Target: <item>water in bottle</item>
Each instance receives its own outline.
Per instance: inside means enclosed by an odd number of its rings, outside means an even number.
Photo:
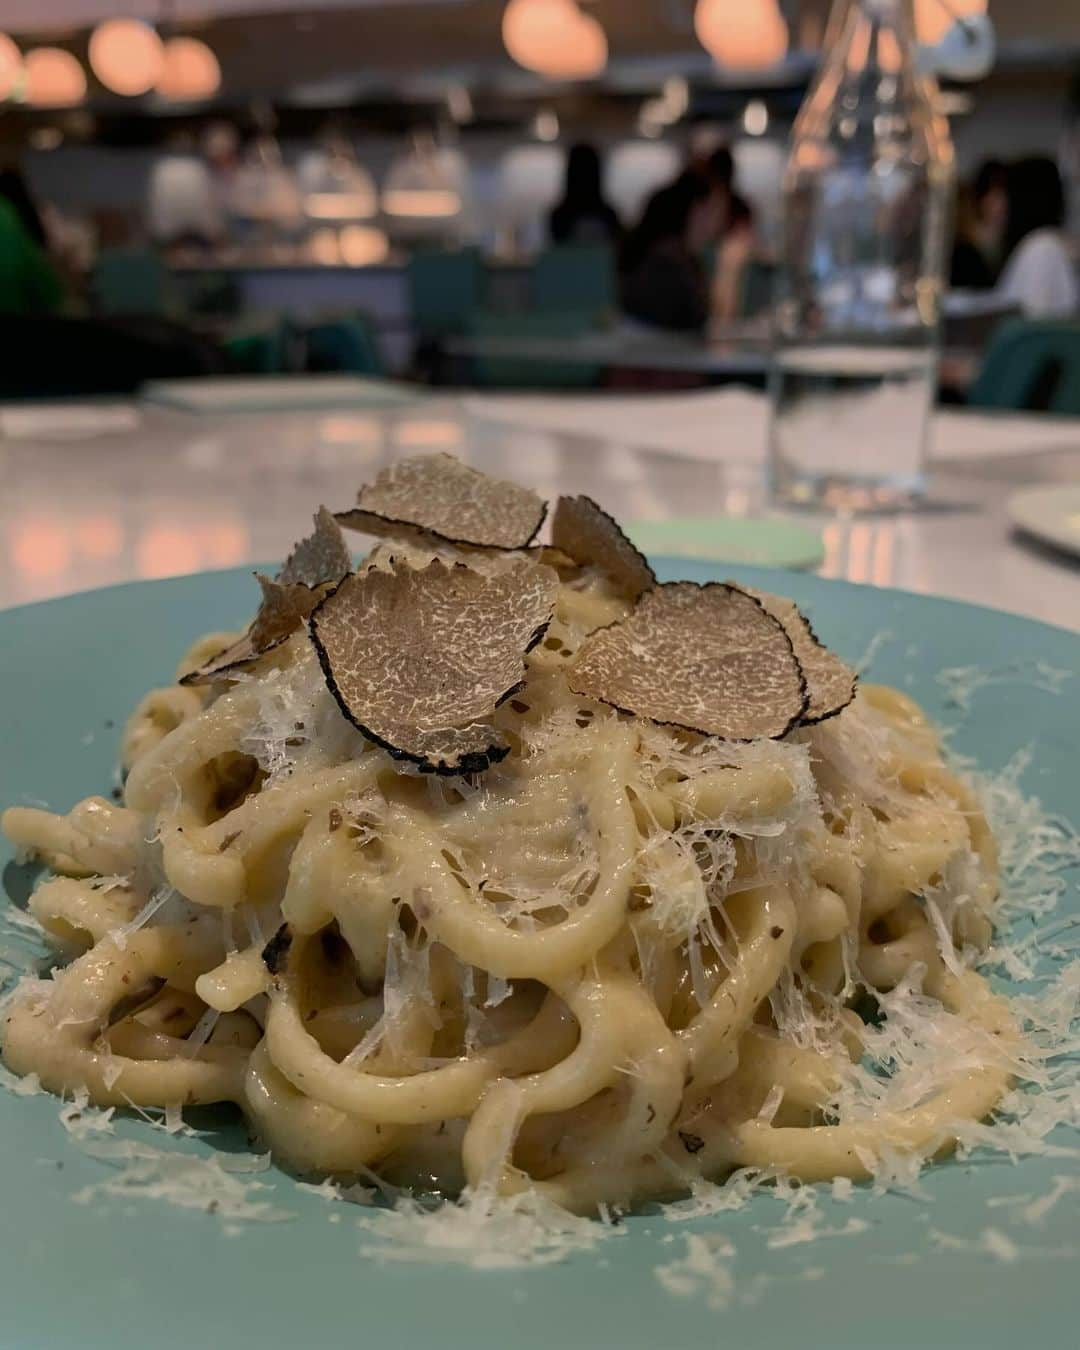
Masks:
[[[773,493],[780,502],[841,509],[887,509],[908,505],[923,492],[929,417],[935,389],[946,228],[954,163],[946,124],[936,109],[936,90],[916,69],[912,0],[835,0],[821,68],[795,123],[785,178],[783,228],[774,317],[774,359],[771,377],[770,462]]]

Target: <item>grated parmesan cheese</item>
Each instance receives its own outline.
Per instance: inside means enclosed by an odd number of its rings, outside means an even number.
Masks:
[[[181,1208],[203,1210],[227,1221],[281,1222],[293,1218],[293,1213],[259,1196],[269,1188],[263,1183],[244,1178],[253,1171],[260,1171],[269,1166],[269,1154],[265,1158],[220,1153],[205,1157],[181,1151],[166,1151],[137,1141],[115,1139],[84,1143],[85,1152],[117,1169],[114,1175],[84,1187],[71,1197],[76,1204],[92,1204],[103,1198],[163,1199]]]
[[[399,1196],[393,1207],[360,1220],[360,1227],[375,1240],[362,1243],[361,1255],[382,1262],[461,1265],[477,1270],[507,1269],[554,1264],[575,1253],[591,1250],[609,1237],[619,1235],[624,1230],[573,1215],[533,1191],[500,1198],[488,1187],[465,1191],[460,1199],[429,1210],[410,1197]]]
[[[892,630],[884,629],[874,634],[860,658],[854,664],[855,671],[861,677],[865,676],[870,670],[881,649],[890,643],[896,640],[896,635]]]
[[[15,1075],[2,1065],[0,1065],[0,1087],[17,1096],[29,1096],[42,1094],[46,1091],[42,1086],[37,1073],[30,1073],[21,1077]]]
[[[849,1177],[836,1177],[831,1184],[831,1193],[833,1200],[842,1203],[850,1203],[854,1193],[854,1183]]]
[[[110,936],[121,950],[125,949],[127,939],[150,922],[155,915],[178,896],[178,892],[170,885],[165,884],[153,890],[145,903],[134,918],[111,931]]]
[[[932,1243],[940,1250],[960,1250],[987,1254],[1004,1264],[1011,1264],[1019,1259],[1020,1251],[1015,1242],[997,1228],[987,1228],[982,1231],[977,1239],[971,1240],[932,1229],[929,1235]]]
[[[698,1296],[703,1297],[708,1307],[716,1311],[723,1311],[729,1307],[734,1297],[736,1288],[733,1267],[735,1249],[730,1240],[719,1234],[690,1233],[684,1236],[684,1251],[683,1256],[655,1268],[656,1277],[668,1293],[681,1297]]]
[[[944,689],[946,703],[965,715],[971,711],[975,694],[981,689],[992,686],[1009,685],[1027,686],[1053,694],[1061,694],[1074,673],[1070,670],[1056,667],[1040,659],[1010,663],[998,668],[978,666],[944,668],[936,674],[936,681]]]
[[[221,1015],[219,1010],[212,1008],[207,1008],[199,1018],[186,1039],[183,1052],[185,1056],[194,1058],[211,1037]]]
[[[811,1209],[799,1218],[769,1233],[766,1246],[772,1251],[827,1238],[856,1235],[868,1230],[869,1224],[864,1219],[851,1216],[839,1227],[831,1228],[821,1223],[817,1209]]]

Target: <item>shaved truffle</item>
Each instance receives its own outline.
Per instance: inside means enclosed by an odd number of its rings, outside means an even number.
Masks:
[[[506,756],[509,746],[490,720],[498,705],[520,688],[525,674],[524,655],[544,635],[553,611],[558,582],[554,571],[523,557],[493,575],[437,559],[419,570],[397,562],[391,571],[374,569],[348,577],[320,603],[309,621],[311,634],[328,686],[347,718],[367,737],[397,757],[417,763],[423,771],[449,775],[479,772]]]
[[[635,600],[644,592],[655,586],[657,578],[646,559],[623,532],[618,523],[590,498],[583,496],[559,497],[554,515],[552,529],[552,545],[580,565],[595,566],[605,573],[617,588]]]
[[[731,585],[681,582],[662,585],[646,593],[629,616],[591,634],[581,645],[567,676],[572,690],[643,718],[733,740],[781,737],[796,725],[807,707],[806,684],[785,628],[753,597]]]
[[[324,506],[320,506],[314,518],[314,532],[296,544],[276,578],[283,585],[299,583],[313,589],[325,584],[339,582],[351,569],[351,556],[341,531],[331,512]]]
[[[184,675],[179,683],[186,685],[204,684],[244,668],[282,643],[307,620],[327,585],[340,581],[351,569],[351,558],[340,529],[329,511],[321,506],[314,518],[314,531],[296,544],[274,580],[256,573],[262,592],[262,600],[253,622],[243,636],[198,668]]]
[[[857,681],[857,674],[818,639],[809,622],[792,600],[748,587],[741,588],[755,598],[782,624],[790,639],[797,658],[803,670],[808,689],[808,706],[801,719],[804,725],[815,724],[837,714],[850,704],[854,697]]]
[[[261,574],[256,575],[263,593],[262,603],[250,627],[242,637],[198,668],[183,676],[179,683],[186,685],[204,684],[243,668],[283,643],[304,623],[318,602],[321,593],[302,584],[284,585]]]
[[[285,962],[292,944],[292,934],[287,923],[283,923],[262,949],[261,957],[270,975],[277,975]]]
[[[452,543],[485,548],[512,549],[525,548],[536,537],[546,513],[546,503],[532,490],[491,478],[444,453],[411,457],[391,465],[360,490],[356,508],[335,514],[339,524],[371,534],[395,536],[417,530]]]

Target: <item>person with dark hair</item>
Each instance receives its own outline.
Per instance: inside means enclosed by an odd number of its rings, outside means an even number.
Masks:
[[[571,146],[567,157],[564,195],[551,213],[549,228],[553,243],[617,243],[621,235],[621,225],[617,214],[604,197],[602,186],[602,167],[599,153],[592,144],[578,143]]]
[[[712,318],[722,323],[731,323],[738,317],[744,288],[746,272],[757,244],[753,209],[737,190],[735,161],[729,146],[721,145],[712,151],[700,170],[709,194],[708,214],[712,222],[712,235],[709,241],[715,245],[711,293]]]
[[[1000,271],[1008,211],[1007,168],[1001,160],[991,159],[983,162],[968,185],[961,187],[957,199],[955,231],[950,268],[950,286],[960,289],[990,289],[996,284]]]
[[[705,164],[705,178],[710,189],[721,197],[720,227],[721,239],[741,231],[752,231],[754,223],[752,206],[738,193],[736,185],[736,166],[731,150],[725,145],[721,145],[711,153]]]
[[[996,283],[994,270],[979,244],[977,234],[978,223],[977,210],[971,186],[959,184],[956,194],[953,238],[949,269],[949,287],[955,290],[991,290]]]
[[[1075,313],[1080,306],[1080,288],[1076,268],[1062,235],[1065,212],[1065,196],[1061,175],[1054,161],[1046,157],[1034,156],[1016,161],[1008,170],[1008,215],[1005,235],[1007,260],[997,289],[1003,300],[1020,308],[1026,316],[1035,318],[1065,316]]]
[[[977,239],[984,253],[995,268],[1000,268],[1009,208],[1008,185],[1009,170],[1005,162],[992,158],[983,161],[977,170],[972,182],[972,193],[977,221]]]
[[[687,171],[671,184],[655,192],[648,201],[639,222],[626,239],[621,258],[621,297],[623,309],[633,319],[663,329],[691,331],[704,329],[709,313],[709,287],[700,256],[708,190],[699,175]]]

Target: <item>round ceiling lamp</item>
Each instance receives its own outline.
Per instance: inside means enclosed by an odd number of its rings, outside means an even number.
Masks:
[[[503,13],[502,36],[507,52],[516,63],[529,70],[552,79],[579,80],[594,78],[606,67],[608,51],[605,30],[595,18],[582,12],[574,0],[510,0]]]
[[[788,30],[776,0],[698,0],[694,18],[695,31],[701,44],[720,66],[732,70],[762,70],[777,65],[785,58],[788,48]]]
[[[221,83],[221,69],[216,55],[205,42],[191,37],[174,37],[165,42],[161,69],[155,85],[156,92],[163,97],[176,102],[204,101],[213,97],[219,90]]]
[[[79,62],[71,53],[59,48],[44,47],[31,50],[26,54],[23,65],[25,102],[33,107],[50,108],[70,107],[82,102],[86,95],[87,83],[85,72]]]
[[[15,42],[7,34],[0,33],[0,100],[8,97],[12,92],[22,67],[22,56]]]
[[[344,222],[368,219],[376,214],[378,209],[378,195],[374,180],[357,159],[350,143],[342,137],[334,136],[327,139],[325,145],[304,155],[298,167],[297,176],[307,216],[311,219]]]
[[[301,196],[293,174],[284,163],[278,143],[270,133],[264,131],[250,144],[233,176],[229,194],[229,209],[234,216],[244,220],[290,228],[299,223],[303,216]]]
[[[917,39],[923,45],[934,46],[942,42],[953,27],[967,18],[985,15],[988,7],[988,0],[915,0],[914,10]]]
[[[136,19],[112,19],[98,25],[90,36],[89,57],[91,68],[101,84],[116,94],[132,97],[146,94],[154,87],[161,74],[164,59],[162,42],[155,29],[148,24]]]
[[[383,184],[382,209],[388,215],[406,219],[435,221],[456,218],[462,213],[467,169],[459,153],[422,142],[414,145],[409,152],[394,161],[390,166]]]

